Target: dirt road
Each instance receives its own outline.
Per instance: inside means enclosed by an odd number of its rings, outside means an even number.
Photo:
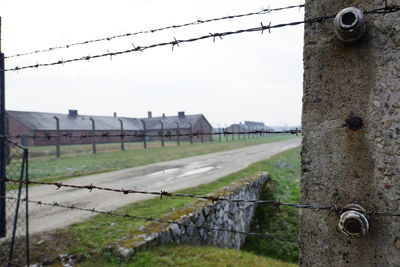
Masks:
[[[300,145],[300,138],[265,144],[227,151],[158,163],[140,167],[71,179],[65,182],[69,184],[86,185],[93,183],[98,186],[150,191],[173,191],[214,181],[221,177],[247,167],[251,163],[266,159],[281,152]],[[30,188],[29,199],[37,201],[50,202],[54,201],[68,205],[73,204],[80,207],[109,211],[122,207],[133,202],[150,198],[153,196],[131,194],[125,195],[116,193],[100,191],[93,191],[64,188],[58,190],[53,186],[38,186]],[[86,212],[53,207],[30,205],[30,232],[35,233],[60,228],[86,219],[93,215]]]

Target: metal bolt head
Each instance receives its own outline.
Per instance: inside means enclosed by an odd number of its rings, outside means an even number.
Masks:
[[[363,122],[362,118],[358,117],[352,117],[348,119],[346,119],[346,126],[347,126],[352,130],[357,130],[362,128],[363,126]]]
[[[357,238],[362,237],[368,232],[369,228],[369,224],[365,209],[357,204],[349,204],[344,207],[345,212],[342,213],[339,220],[339,229],[347,236],[352,238],[356,237]]]
[[[334,22],[334,26],[335,32],[337,36],[341,41],[346,42],[353,42],[359,40],[364,34],[366,30],[366,26],[364,13],[360,9],[353,7],[347,7],[339,12],[336,16]]]

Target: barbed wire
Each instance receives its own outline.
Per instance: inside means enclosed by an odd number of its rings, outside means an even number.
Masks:
[[[153,33],[170,29],[175,29],[184,27],[197,25],[224,20],[229,20],[237,18],[247,17],[257,15],[263,15],[272,12],[285,10],[297,8],[304,8],[304,3],[299,5],[295,5],[283,7],[275,8],[263,8],[259,11],[235,15],[229,15],[221,17],[208,19],[204,20],[198,19],[195,21],[187,23],[168,26],[153,29],[121,34],[112,36],[89,40],[58,46],[42,49],[36,50],[31,52],[21,53],[5,57],[5,58],[9,58],[20,57],[35,54],[52,51],[59,49],[64,49],[69,48],[75,46],[84,45],[92,43],[106,41],[110,41],[114,39],[128,37],[143,34],[149,33]]]
[[[96,130],[96,132],[104,132],[101,134],[91,134],[71,135],[70,133],[66,133],[57,135],[27,135],[1,136],[0,134],[0,138],[11,139],[22,138],[37,139],[41,138],[50,140],[58,137],[75,139],[96,138],[108,138],[117,137],[121,138],[128,137],[135,137],[139,138],[150,137],[157,137],[161,139],[162,135],[156,134],[132,133],[110,134],[106,132],[113,131],[118,131],[116,130]],[[301,130],[276,131],[259,130],[253,131],[240,131],[236,132],[232,131],[214,132],[199,132],[185,133],[173,134],[168,132],[163,135],[165,138],[182,137],[196,137],[216,135],[250,135],[273,134],[297,134],[301,133]],[[169,131],[171,130],[176,131],[176,128],[172,129],[164,129],[164,131]],[[156,130],[147,130],[150,131],[161,131],[161,129]],[[127,131],[137,131],[135,130],[124,130]],[[62,131],[69,131],[67,130],[59,130]],[[142,130],[136,130],[139,131],[144,131]],[[182,131],[184,129],[179,129]]]
[[[50,182],[30,181],[10,179],[0,179],[0,182],[11,182],[19,184],[30,185],[30,184],[39,185],[55,186],[57,190],[61,188],[70,188],[86,190],[90,192],[94,190],[106,191],[110,192],[121,193],[124,195],[133,194],[138,194],[155,195],[160,196],[160,200],[164,197],[178,197],[200,199],[215,202],[247,203],[257,204],[266,204],[274,206],[278,209],[283,206],[286,207],[290,207],[300,209],[308,209],[318,211],[328,211],[331,213],[340,214],[347,210],[347,209],[334,205],[327,206],[295,203],[286,203],[279,200],[244,199],[235,199],[225,198],[218,195],[217,196],[188,194],[184,193],[171,193],[161,190],[160,192],[154,191],[149,191],[111,188],[98,186],[92,184],[88,185],[81,185],[65,184],[61,182]],[[383,212],[370,210],[371,211],[367,211],[367,215],[372,216],[381,216],[400,217],[400,213]]]
[[[285,203],[278,200],[266,200],[252,199],[248,200],[244,199],[232,199],[226,198],[219,196],[203,196],[190,194],[180,193],[170,193],[166,191],[161,190],[160,192],[152,191],[135,190],[125,189],[124,188],[120,189],[97,186],[92,184],[88,185],[81,185],[65,184],[61,182],[51,182],[29,181],[24,181],[12,179],[0,179],[0,182],[10,182],[19,184],[30,185],[30,184],[37,185],[42,185],[55,186],[57,190],[61,188],[70,188],[88,190],[91,192],[95,190],[105,191],[119,193],[123,193],[124,195],[131,194],[138,194],[155,195],[160,196],[160,199],[165,196],[168,197],[175,197],[192,198],[206,200],[214,202],[224,202],[241,203],[266,204],[270,204],[278,208],[282,206],[307,209],[322,210],[336,211],[337,210],[332,210],[333,206],[316,206],[304,204],[290,203]]]
[[[0,134],[0,139],[5,139],[6,141],[6,142],[10,143],[15,146],[23,150],[28,150],[28,147],[26,147],[12,140],[11,139],[4,136],[1,136]]]
[[[281,28],[291,26],[295,26],[301,24],[308,23],[323,22],[334,17],[321,17],[307,20],[288,23],[279,24],[275,25],[263,25],[262,22],[260,27],[244,29],[234,31],[215,33],[211,33],[199,37],[179,40],[174,37],[174,41],[158,43],[144,46],[136,46],[132,44],[133,48],[125,50],[120,51],[112,52],[107,51],[106,53],[94,55],[89,55],[77,58],[74,58],[66,60],[62,59],[54,62],[48,63],[37,63],[32,65],[20,66],[16,66],[8,69],[0,70],[1,71],[18,71],[26,69],[36,69],[49,66],[62,65],[74,62],[83,61],[89,61],[92,59],[94,59],[106,57],[110,57],[110,59],[115,56],[126,54],[134,52],[143,52],[146,50],[158,47],[171,46],[173,51],[174,47],[182,43],[189,43],[212,38],[214,43],[217,37],[218,38],[222,39],[222,37],[239,34],[245,33],[256,32],[263,32],[267,30],[270,31],[275,28]]]
[[[20,200],[21,201],[39,205],[50,206],[55,207],[59,207],[72,210],[77,210],[99,214],[119,217],[135,219],[142,220],[150,222],[156,222],[160,223],[173,224],[184,227],[190,227],[204,230],[209,231],[218,231],[244,235],[259,236],[269,239],[273,239],[282,241],[287,242],[299,243],[299,241],[297,240],[280,237],[267,233],[260,233],[239,231],[231,229],[218,228],[205,226],[201,225],[181,223],[181,222],[169,220],[152,218],[153,217],[145,217],[128,214],[117,213],[113,211],[104,211],[98,210],[94,208],[85,208],[79,207],[74,204],[68,205],[61,204],[57,202],[50,203],[41,201],[26,200],[25,198]],[[4,198],[12,200],[17,200],[17,198],[11,197],[6,197],[0,196],[0,198]]]
[[[294,22],[271,25],[264,25],[262,22],[260,27],[257,27],[225,32],[215,33],[211,33],[196,38],[184,39],[181,40],[174,38],[174,41],[158,43],[144,46],[136,46],[132,44],[133,48],[125,50],[113,52],[109,52],[95,55],[89,55],[77,58],[68,59],[68,60],[61,59],[61,60],[49,63],[38,63],[31,65],[21,66],[17,66],[7,69],[0,70],[1,71],[18,71],[27,69],[31,69],[58,65],[62,65],[74,62],[83,61],[88,61],[99,58],[110,57],[121,55],[139,51],[142,52],[149,49],[166,46],[172,46],[172,50],[181,43],[189,43],[212,38],[214,43],[217,38],[223,39],[222,37],[244,33],[259,32],[264,33],[264,31],[268,31],[270,33],[272,29],[294,26],[303,24],[324,23],[328,20],[334,19],[336,15],[332,15],[328,16],[323,16]],[[400,11],[400,6],[385,6],[385,7],[367,11],[363,14],[386,14]]]

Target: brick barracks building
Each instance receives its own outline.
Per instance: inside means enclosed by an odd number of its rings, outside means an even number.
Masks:
[[[179,140],[190,140],[190,133],[212,133],[212,127],[203,114],[190,115],[186,115],[185,112],[178,112],[177,116],[169,116],[153,117],[152,112],[148,112],[148,118],[137,118],[117,117],[116,113],[112,116],[101,116],[79,115],[77,110],[69,110],[68,114],[18,111],[6,111],[7,129],[7,136],[10,136],[12,140],[27,146],[47,146],[56,144],[57,126],[57,120],[59,124],[60,145],[87,144],[91,144],[93,133],[96,137],[96,143],[107,143],[120,142],[122,134],[125,142],[136,142],[143,141],[143,135],[144,131],[143,122],[146,129],[147,141],[160,140],[163,132],[166,140],[175,140],[179,124],[179,133],[183,135],[187,134],[189,136],[181,136]],[[203,135],[203,141],[211,141],[212,135]],[[200,136],[193,136],[193,142],[201,142]],[[95,131],[93,131],[93,121],[95,125]]]

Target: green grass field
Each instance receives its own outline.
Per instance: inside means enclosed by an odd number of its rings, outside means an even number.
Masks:
[[[60,145],[61,157],[76,155],[92,154],[92,144],[84,144],[80,145]],[[52,146],[37,146],[29,147],[30,155],[31,158],[38,157],[56,157],[56,146]],[[121,151],[121,143],[106,143],[104,144],[100,143],[96,145],[96,150],[98,153],[109,152],[114,152]],[[230,135],[225,137],[221,135],[221,142],[226,142],[245,141],[246,139],[260,139],[260,136],[252,136],[249,138],[247,134],[245,137],[242,134],[239,141],[237,134],[234,136]],[[125,150],[140,150],[144,148],[143,142],[126,142],[124,144]],[[161,148],[161,141],[150,141],[146,143],[148,148]],[[172,147],[177,146],[177,142],[165,139],[164,146],[167,147]],[[190,145],[190,141],[180,141],[180,146]],[[212,137],[214,142],[219,142],[220,138],[216,135]],[[198,137],[194,137],[193,141],[196,145],[196,143],[200,143],[200,139]],[[262,139],[271,137],[266,135]]]
[[[175,247],[152,248],[145,252],[137,254],[133,262],[118,262],[106,249],[110,244],[133,234],[139,228],[147,224],[143,221],[126,218],[99,215],[92,218],[82,223],[75,224],[54,234],[57,240],[38,245],[34,237],[32,243],[32,255],[39,263],[39,259],[50,254],[72,254],[77,255],[83,259],[83,266],[91,266],[95,261],[97,266],[173,266],[167,262],[177,262],[179,266],[198,266],[185,264],[190,256],[186,252],[187,248]],[[298,185],[300,174],[299,170],[300,158],[299,147],[282,153],[266,160],[252,164],[247,168],[222,178],[215,182],[184,190],[178,192],[204,195],[216,191],[222,187],[244,177],[249,176],[261,171],[268,171],[272,179],[264,191],[264,197],[279,197],[283,200],[298,201],[299,195]],[[297,262],[298,249],[296,245],[279,241],[269,240],[250,240],[246,243],[245,250],[250,253],[238,252],[230,254],[224,250],[200,248],[190,248],[192,254],[204,255],[205,261],[201,261],[207,266],[242,266],[244,265],[223,265],[216,255],[224,255],[228,258],[232,256],[232,264],[242,262],[251,264],[246,266],[253,266],[251,262],[267,263],[270,259],[261,260],[253,255],[257,254],[268,257],[273,257],[285,261]],[[121,213],[126,213],[138,216],[158,218],[168,217],[196,200],[184,198],[171,198],[165,197],[161,200],[157,198],[132,204],[120,210]],[[257,220],[265,220],[265,225],[253,231],[267,231],[277,235],[297,239],[298,223],[298,211],[282,207],[279,213],[274,213],[274,217],[269,217],[271,213],[269,210],[257,209]],[[283,262],[278,262],[279,265],[263,265],[266,266],[294,266]],[[271,194],[271,188],[275,188],[275,193]],[[169,251],[175,252],[164,255]],[[256,242],[260,242],[259,247]],[[210,251],[215,251],[215,255]]]
[[[134,167],[160,162],[221,151],[234,149],[254,145],[284,140],[297,137],[289,135],[280,135],[276,136],[267,136],[263,138],[241,140],[237,140],[226,142],[210,142],[202,144],[197,143],[192,145],[188,144],[184,144],[180,146],[155,147],[151,147],[147,149],[140,148],[131,150],[100,152],[96,154],[80,154],[72,153],[64,155],[58,159],[53,156],[30,158],[29,165],[29,174],[31,180],[51,181],[90,174],[105,172]],[[119,144],[108,144],[107,146],[114,146]],[[34,147],[29,150],[41,149]]]
[[[129,263],[111,262],[105,263],[101,261],[97,263],[95,262],[85,263],[81,265],[86,267],[93,266],[119,266],[152,267],[189,267],[203,267],[207,266],[218,267],[241,267],[245,266],[254,267],[294,267],[298,265],[265,257],[257,256],[251,253],[238,250],[228,249],[223,249],[211,247],[195,247],[179,245],[170,245],[166,246],[158,247],[145,251],[142,251],[137,254],[134,262]]]

